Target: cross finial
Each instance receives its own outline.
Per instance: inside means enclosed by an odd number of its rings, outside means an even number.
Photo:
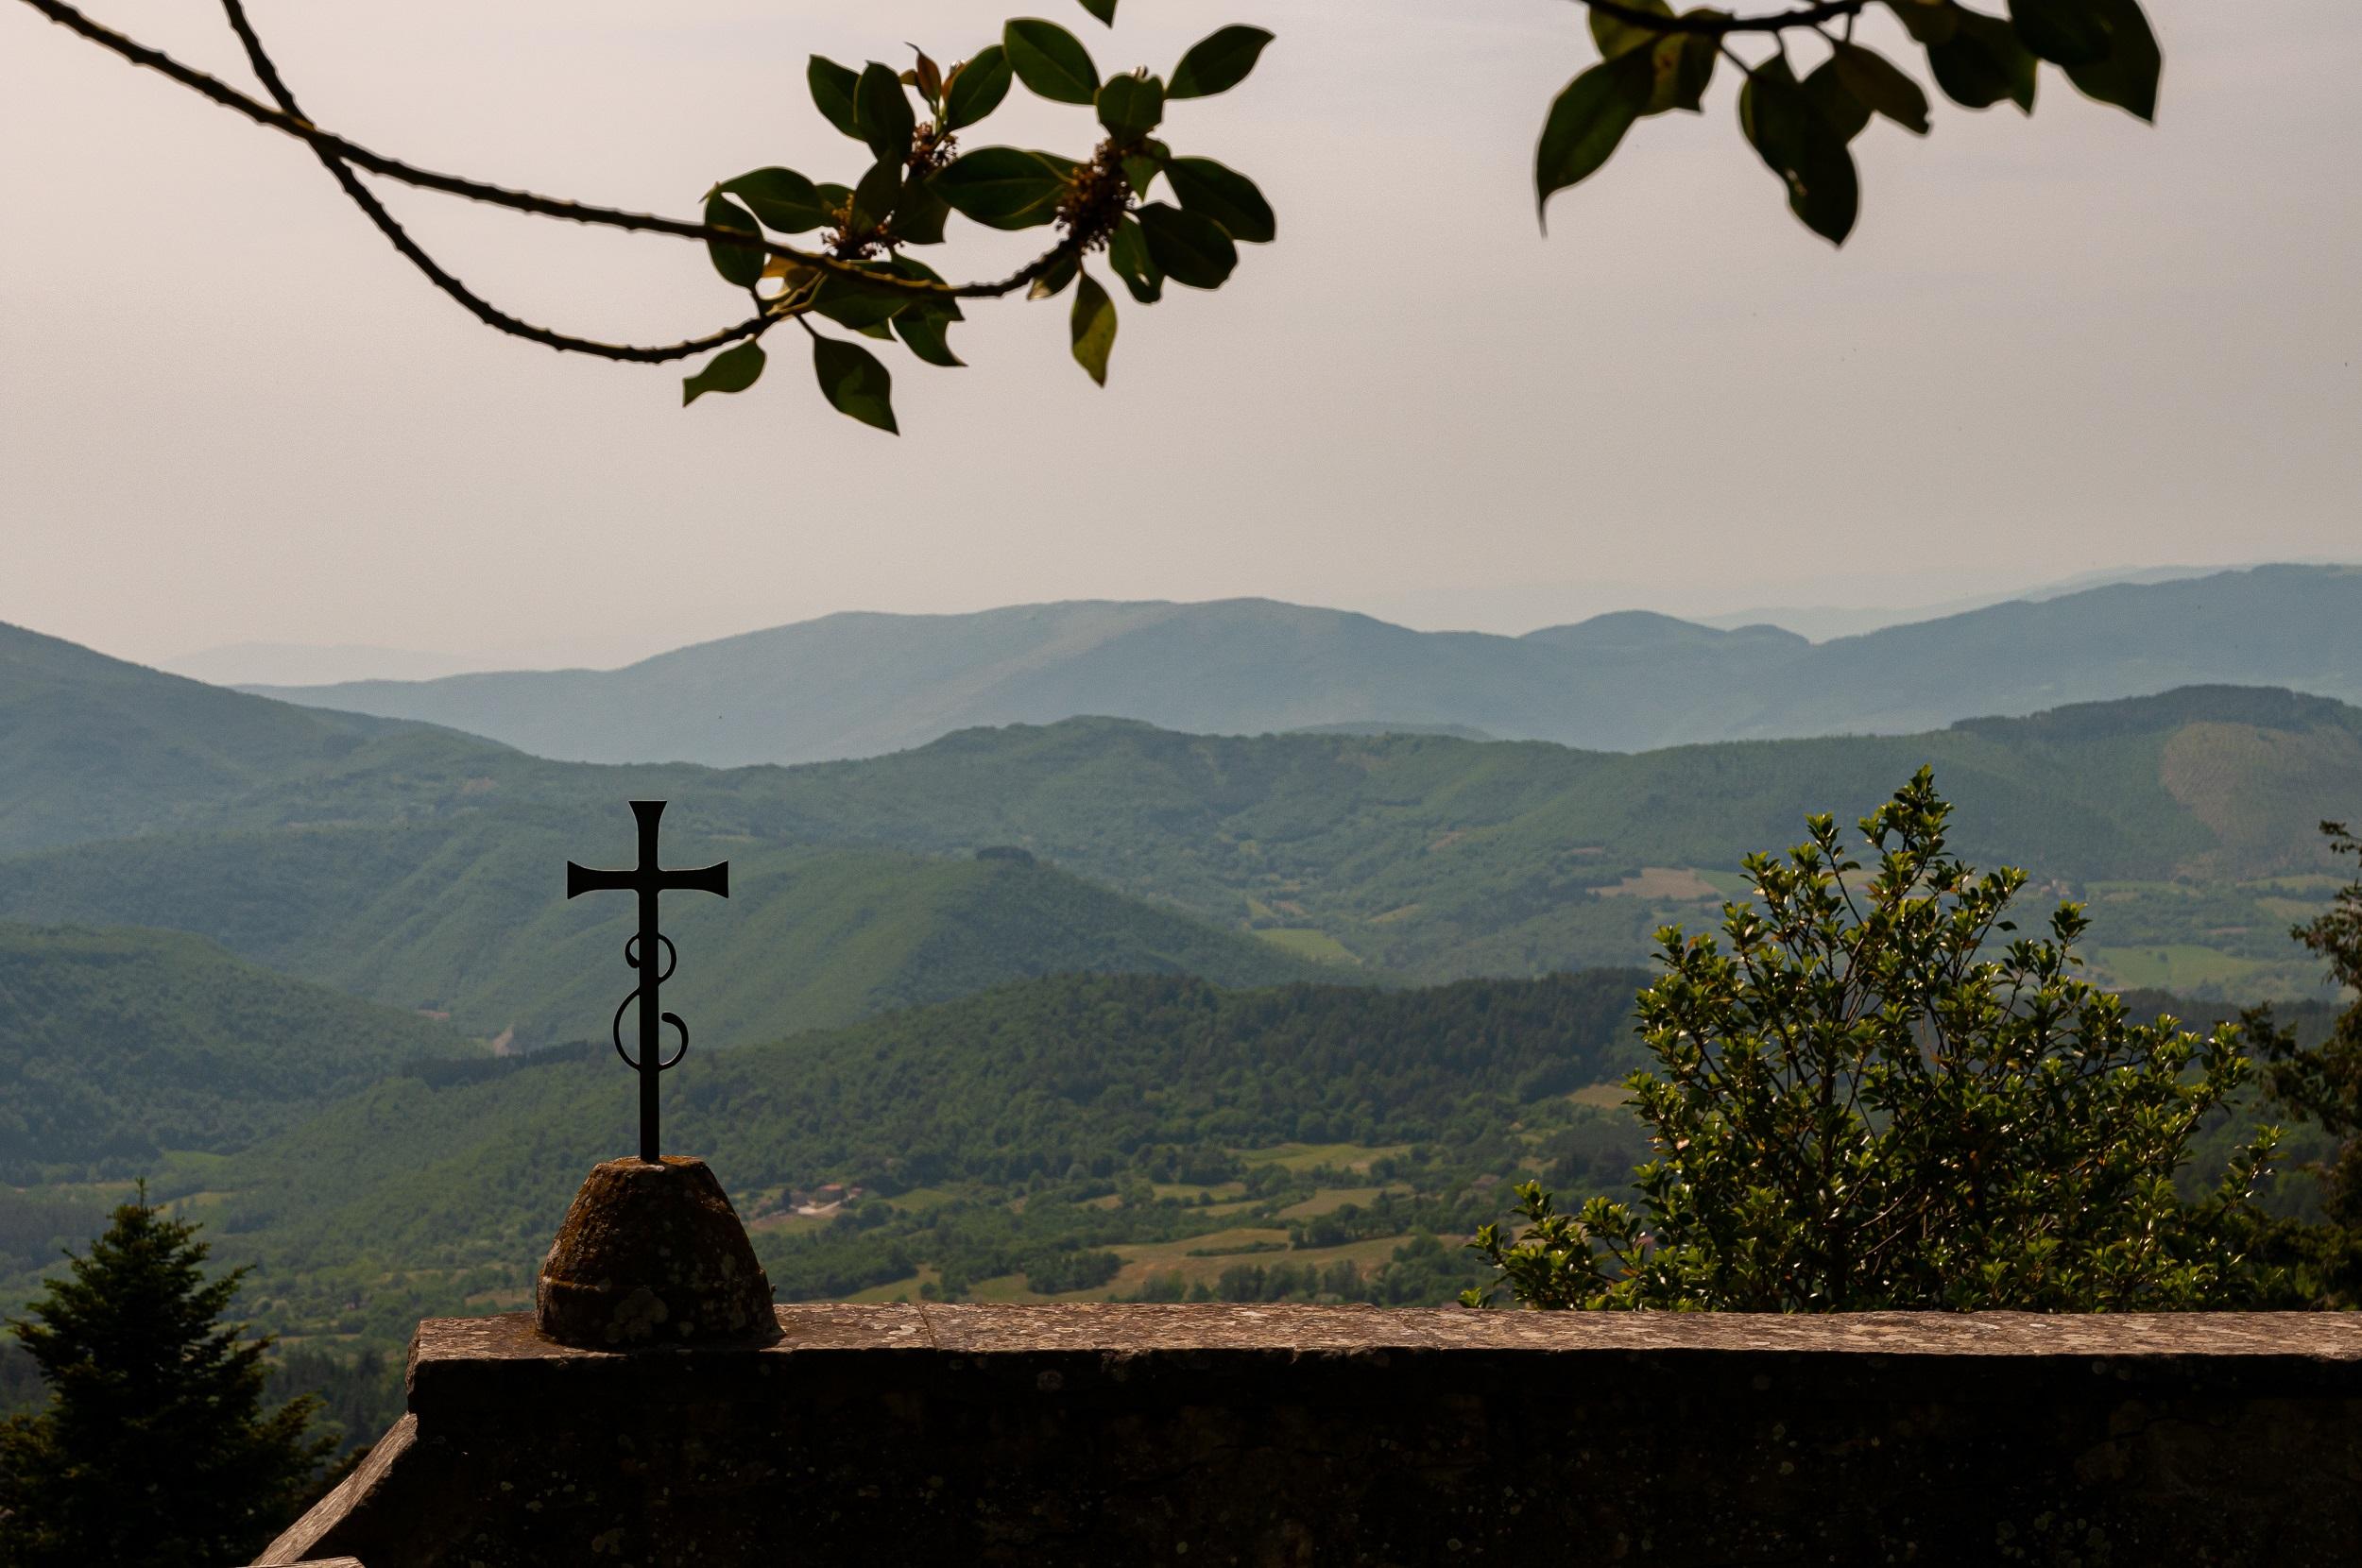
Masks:
[[[692,870],[663,870],[659,850],[659,825],[666,801],[635,800],[629,803],[638,825],[638,866],[631,870],[598,870],[568,861],[566,896],[570,899],[589,891],[633,891],[639,897],[639,929],[625,944],[625,963],[640,973],[640,984],[618,1007],[610,1029],[616,1051],[640,1076],[640,1158],[651,1164],[659,1163],[658,1076],[679,1062],[688,1048],[688,1030],[679,1015],[659,1011],[659,987],[676,967],[677,952],[659,929],[659,896],[665,891],[701,891],[727,897],[728,861]],[[621,1034],[623,1014],[639,1000],[639,1045],[637,1057],[625,1049]],[[668,1059],[660,1054],[660,1024],[669,1022],[679,1033],[679,1046]],[[664,950],[660,965],[652,956],[659,946]]]

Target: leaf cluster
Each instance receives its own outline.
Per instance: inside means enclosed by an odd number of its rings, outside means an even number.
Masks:
[[[1878,117],[1921,136],[1930,129],[1928,94],[1908,72],[1855,37],[1855,23],[1869,0],[1846,0],[1748,19],[1707,8],[1675,13],[1668,0],[1585,0],[1600,61],[1579,74],[1552,103],[1536,146],[1536,207],[1602,168],[1637,120],[1677,110],[1699,113],[1718,65],[1726,63],[1742,75],[1737,109],[1743,138],[1784,186],[1790,211],[1807,229],[1840,245],[1855,226],[1861,194],[1851,145]],[[2006,17],[1990,15],[1951,0],[1882,0],[1925,56],[1927,72],[1946,98],[1977,111],[2006,101],[2031,114],[2041,63],[2055,65],[2082,94],[2150,122],[2154,117],[2163,54],[2137,0],[2011,0]],[[1769,34],[1775,48],[1753,63],[1731,47],[1734,36]],[[1801,75],[1788,40],[1802,33],[1820,59]]]
[[[840,133],[862,145],[872,161],[851,184],[815,182],[795,169],[770,165],[718,183],[706,196],[705,224],[749,242],[709,241],[710,262],[726,282],[750,292],[768,320],[795,319],[811,336],[815,380],[837,411],[889,433],[897,431],[890,369],[862,343],[819,332],[816,321],[904,348],[928,366],[960,367],[949,339],[963,296],[1004,292],[1002,285],[955,288],[911,251],[945,243],[952,214],[994,230],[1053,230],[1053,246],[1008,284],[1044,300],[1073,290],[1068,332],[1073,359],[1103,386],[1118,326],[1113,298],[1086,264],[1100,254],[1138,304],[1156,303],[1168,281],[1201,290],[1219,289],[1237,267],[1239,243],[1267,243],[1276,235],[1274,213],[1250,179],[1208,158],[1178,156],[1158,137],[1170,102],[1224,93],[1247,77],[1273,35],[1258,27],[1225,26],[1187,51],[1167,80],[1144,68],[1104,77],[1082,41],[1053,21],[1025,17],[1006,22],[1000,39],[945,69],[922,48],[904,71],[873,60],[858,70],[814,55],[806,77],[814,107]],[[1015,83],[1051,102],[1091,109],[1102,139],[1083,157],[1002,145],[963,148],[961,138],[1001,107]],[[762,375],[768,356],[758,335],[719,354],[684,381],[683,401],[746,390]],[[791,236],[817,231],[830,266],[766,253],[765,230]],[[1115,0],[1094,0],[1086,9],[1112,26]]]
[[[1635,1173],[1638,1207],[1599,1198],[1568,1215],[1533,1183],[1519,1190],[1525,1228],[1515,1239],[1488,1226],[1475,1243],[1513,1297],[1532,1306],[1705,1307],[1774,1311],[1893,1308],[2114,1310],[2224,1305],[2270,1299],[2285,1285],[2245,1254],[2252,1192],[2279,1136],[2267,1128],[2234,1154],[2210,1195],[2185,1202],[2174,1182],[2201,1126],[2251,1079],[2236,1025],[2199,1037],[2167,1017],[2138,1025],[2121,999],[2075,976],[2075,946],[2088,927],[2079,905],[2060,904],[2042,937],[2020,935],[2007,914],[2025,875],[2008,868],[1981,874],[1945,853],[1946,804],[1926,768],[1858,827],[1876,860],[1865,881],[1827,815],[1809,819],[1809,840],[1782,860],[1751,855],[1746,870],[1757,898],[1725,905],[1721,937],[1660,931],[1660,977],[1637,1000],[1643,1038],[1657,1065],[1627,1080],[1655,1155]]]

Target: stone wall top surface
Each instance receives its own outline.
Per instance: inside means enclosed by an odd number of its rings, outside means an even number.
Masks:
[[[1679,1355],[1766,1353],[1960,1357],[2099,1357],[2272,1356],[2339,1362],[2362,1360],[2362,1315],[2242,1313],[2118,1315],[1901,1312],[1831,1315],[1469,1312],[1462,1309],[1390,1309],[1278,1304],[779,1304],[777,1341],[743,1354],[768,1358],[815,1352],[916,1350],[981,1356],[1070,1352],[1122,1355],[1165,1353],[1343,1354],[1408,1351]],[[414,1371],[485,1361],[611,1362],[616,1353],[567,1347],[539,1335],[528,1313],[484,1318],[426,1320],[412,1350]]]

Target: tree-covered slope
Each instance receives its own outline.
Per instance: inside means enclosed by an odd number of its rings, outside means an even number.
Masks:
[[[1111,714],[1193,733],[1256,734],[1348,723],[1468,726],[1491,735],[1621,751],[1738,739],[1923,731],[1982,713],[2024,714],[2066,704],[2151,694],[2190,684],[2269,685],[2362,701],[2362,569],[2275,565],[2165,583],[2114,584],[2035,602],[2015,601],[1818,644],[1767,625],[1723,631],[1649,613],[1618,613],[1516,637],[1419,632],[1346,612],[1247,599],[1201,604],[1082,602],[1016,606],[960,616],[837,615],[676,650],[619,670],[504,673],[261,690],[294,701],[446,724],[553,757],[611,762],[689,760],[721,766],[864,757],[919,745],[956,729]]]
[[[628,864],[631,818],[617,807],[506,813],[390,827],[225,834],[163,834],[22,858],[0,876],[0,912],[101,924],[139,923],[200,933],[273,968],[398,1006],[448,1014],[454,1027],[477,1038],[510,1034],[519,1046],[607,1035],[614,1009],[632,986],[622,955],[637,916],[624,895],[563,899],[564,863]],[[1024,858],[929,858],[890,850],[787,846],[688,830],[667,836],[672,863],[732,861],[731,897],[671,896],[663,919],[683,958],[664,995],[705,1046],[739,1044],[962,995],[1019,978],[1068,972],[1190,973],[1231,985],[1259,985],[1335,974],[1256,937],[1120,895]]]
[[[1227,1150],[1296,1140],[1373,1144],[1498,1139],[1520,1102],[1562,1095],[1631,1064],[1631,972],[1604,972],[1528,981],[1475,981],[1415,992],[1308,985],[1240,994],[1177,977],[1069,977],[1024,982],[952,1002],[702,1058],[667,1078],[667,1146],[706,1156],[744,1204],[764,1189],[847,1181],[887,1193],[950,1182],[1020,1186],[1033,1178],[1136,1170],[1186,1151],[1224,1165]],[[407,1270],[513,1265],[551,1233],[588,1167],[630,1144],[632,1080],[602,1047],[454,1071],[389,1077],[207,1177],[224,1190],[220,1219],[283,1274],[351,1266]]]
[[[259,967],[197,938],[166,932],[0,924],[0,1182],[26,1182],[43,1172],[136,1173],[151,1168],[163,1150],[229,1152],[417,1058],[448,1056],[469,1048],[448,1030],[424,1017],[354,998]]]

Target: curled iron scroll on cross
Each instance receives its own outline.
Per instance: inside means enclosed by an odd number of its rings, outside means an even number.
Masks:
[[[618,1054],[640,1077],[640,1157],[650,1164],[659,1163],[659,1076],[685,1057],[690,1035],[679,1015],[660,1010],[659,988],[677,966],[677,950],[659,929],[659,895],[666,891],[699,891],[728,897],[727,861],[696,869],[663,869],[659,849],[659,824],[667,802],[640,800],[629,803],[638,826],[638,865],[629,871],[587,868],[570,861],[567,865],[566,897],[597,891],[627,891],[638,895],[639,929],[625,944],[625,963],[640,975],[640,983],[618,1008],[610,1030]],[[625,1048],[621,1031],[624,1013],[639,1002],[639,1041],[636,1054]],[[668,1057],[661,1051],[661,1025],[671,1023],[679,1034],[679,1047]]]

